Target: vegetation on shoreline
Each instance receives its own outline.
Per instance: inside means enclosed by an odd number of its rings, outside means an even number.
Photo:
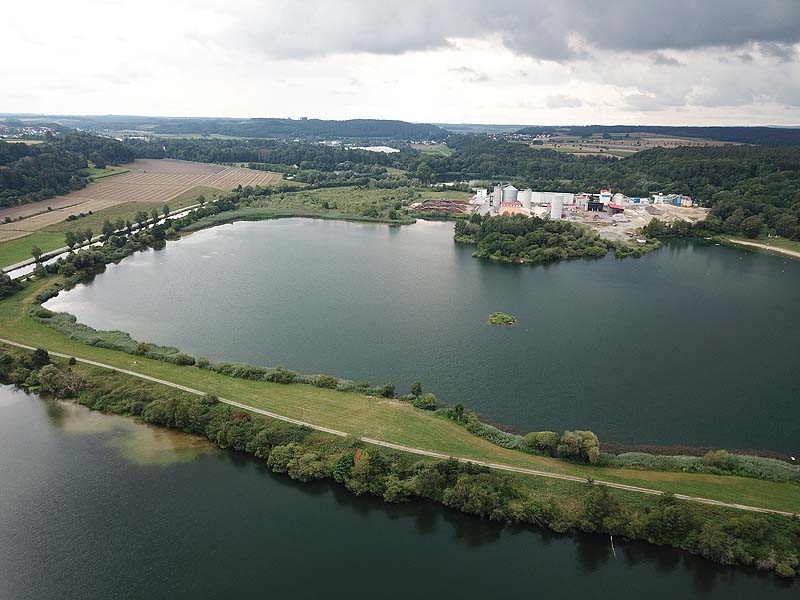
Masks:
[[[372,494],[388,502],[400,502],[416,497],[429,499],[460,511],[499,522],[524,524],[566,532],[573,530],[615,535],[680,548],[722,564],[751,566],[789,578],[796,576],[800,553],[800,522],[796,519],[764,514],[742,514],[734,510],[679,501],[668,494],[654,498],[594,485],[571,482],[538,482],[535,486],[519,477],[452,460],[435,460],[368,445],[352,437],[341,438],[233,408],[220,402],[215,395],[197,396],[168,387],[67,360],[51,360],[45,349],[29,352],[13,349],[0,353],[0,379],[62,398],[70,398],[91,408],[141,419],[148,423],[204,436],[220,447],[248,453],[265,462],[270,469],[302,482],[327,478],[344,485],[353,495]]]
[[[504,262],[527,263],[537,263],[581,257],[603,257],[608,251],[608,244],[587,228],[565,221],[550,221],[534,217],[528,218],[522,215],[486,217],[474,215],[468,220],[460,220],[455,223],[454,240],[461,243],[478,245],[474,256]]]
[[[499,312],[493,312],[489,317],[488,322],[492,325],[513,325],[517,322],[515,317],[511,315],[505,313]]]

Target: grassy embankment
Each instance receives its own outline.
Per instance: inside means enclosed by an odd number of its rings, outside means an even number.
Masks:
[[[0,302],[0,336],[13,341],[104,363],[191,387],[251,406],[353,434],[451,455],[638,486],[713,499],[787,511],[800,511],[800,485],[729,476],[603,468],[582,465],[501,448],[471,434],[462,427],[430,412],[415,409],[405,403],[297,384],[287,385],[233,378],[193,367],[184,367],[78,343],[35,321],[27,315],[36,294],[53,283],[51,278],[31,284],[19,294]]]
[[[96,234],[100,233],[104,221],[109,220],[113,222],[119,219],[135,221],[136,212],[143,211],[149,214],[154,208],[160,212],[165,203],[173,210],[198,203],[197,198],[202,195],[209,201],[226,193],[225,191],[205,186],[197,186],[166,202],[126,202],[88,214],[71,221],[66,220],[47,226],[40,230],[20,238],[0,243],[0,268],[31,258],[31,250],[34,245],[42,249],[45,254],[65,246],[65,234],[67,230],[85,229],[89,228]],[[71,214],[80,215],[80,204],[70,209],[64,209],[65,218]]]
[[[332,187],[277,193],[265,196],[258,196],[250,205],[239,209],[218,214],[199,221],[185,230],[192,231],[215,225],[242,220],[261,220],[290,217],[306,217],[339,220],[348,220],[402,224],[414,223],[414,215],[404,214],[404,210],[409,203],[427,199],[444,198],[463,200],[468,198],[470,194],[457,191],[435,191],[427,189],[404,188],[390,189],[347,187]],[[396,218],[391,220],[390,213],[394,209]]]

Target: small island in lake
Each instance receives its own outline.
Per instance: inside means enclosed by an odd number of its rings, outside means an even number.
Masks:
[[[505,313],[499,312],[495,312],[490,315],[489,320],[490,325],[515,325],[517,321],[515,317],[511,315]]]

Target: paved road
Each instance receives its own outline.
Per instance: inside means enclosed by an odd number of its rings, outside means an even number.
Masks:
[[[100,234],[94,236],[91,240],[85,242],[72,248],[66,246],[44,253],[40,260],[41,262],[45,263],[52,260],[63,254],[69,253],[97,243],[103,240],[105,236]],[[20,275],[11,272],[33,264],[37,261],[31,257],[17,263],[3,267],[2,270],[11,274],[12,278],[16,278],[19,276],[28,275],[27,271]],[[173,210],[169,214],[169,218],[174,218],[183,215],[200,207],[200,203]],[[138,223],[133,223],[132,227],[132,231],[136,231],[141,228]],[[152,223],[152,219],[148,219],[144,226],[148,229]],[[158,223],[163,222],[165,218],[159,218]],[[118,229],[114,233],[125,231],[122,229]]]
[[[424,456],[442,459],[454,458],[461,462],[475,464],[497,470],[542,477],[584,483],[588,483],[586,478],[490,462],[444,454],[366,437],[360,437],[361,442],[396,450]],[[223,398],[219,398],[220,401],[232,406],[269,417],[338,436],[345,437],[348,433],[275,413]],[[74,357],[77,361],[94,366],[115,371],[167,386],[197,395],[205,395],[203,391],[133,371],[91,360]],[[674,494],[675,498],[698,503],[759,513],[774,514],[792,517],[795,513],[751,506],[680,494]],[[651,495],[662,495],[662,491],[635,486],[592,479],[591,483],[617,489]],[[28,350],[36,350],[33,347],[0,338],[0,343]],[[70,358],[70,355],[50,351],[51,355],[63,358]]]

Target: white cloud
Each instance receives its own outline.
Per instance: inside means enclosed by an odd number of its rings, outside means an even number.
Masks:
[[[324,2],[181,0],[170,2],[140,1],[133,10],[128,2],[48,1],[4,5],[5,30],[0,40],[0,111],[93,114],[105,113],[202,116],[316,116],[326,118],[376,117],[439,122],[739,124],[800,124],[800,4],[793,0],[765,1],[756,12],[745,0],[674,1],[622,0],[605,4],[601,12],[590,0],[527,0],[355,1]]]

